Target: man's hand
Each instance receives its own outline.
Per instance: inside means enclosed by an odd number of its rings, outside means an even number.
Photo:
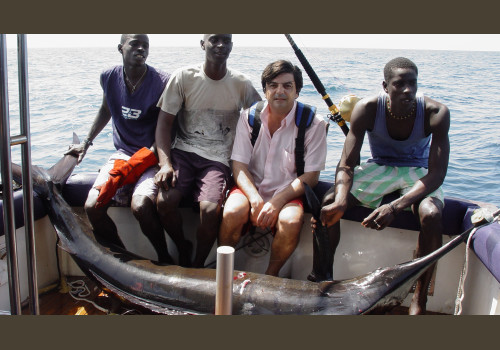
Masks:
[[[174,170],[170,163],[166,163],[166,164],[162,166],[160,170],[157,173],[154,178],[155,184],[161,188],[168,190],[170,186],[171,187],[175,187],[177,180],[175,175]]]
[[[281,208],[277,208],[272,202],[266,202],[263,206],[257,218],[257,226],[261,228],[273,228],[276,224]]]
[[[395,214],[392,208],[389,204],[385,204],[374,210],[370,215],[365,218],[361,224],[365,227],[374,229],[381,230],[388,226],[395,218]]]
[[[73,155],[78,158],[78,159],[77,163],[80,164],[86,154],[88,147],[87,143],[83,142],[79,144],[71,144],[69,147],[68,151],[65,152],[64,155]]]
[[[323,206],[321,210],[320,218],[321,222],[325,227],[329,227],[335,224],[341,219],[344,214],[345,210],[346,212],[346,207],[342,205],[340,205],[336,202],[331,203],[331,204]]]
[[[254,202],[251,202],[250,217],[251,222],[253,226],[258,226],[258,223],[257,225],[259,215],[264,205],[262,198],[261,199],[259,195],[259,199]]]

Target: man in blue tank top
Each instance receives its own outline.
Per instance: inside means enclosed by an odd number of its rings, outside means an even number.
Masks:
[[[388,226],[400,211],[410,208],[420,221],[421,229],[418,240],[417,257],[423,256],[442,246],[442,224],[441,220],[444,203],[441,187],[447,171],[450,150],[448,134],[450,123],[450,113],[446,106],[427,97],[417,94],[417,83],[418,69],[413,62],[405,58],[399,57],[388,62],[384,69],[383,91],[380,95],[361,100],[353,110],[350,123],[351,129],[346,138],[342,155],[336,174],[336,184],[325,194],[321,216],[322,223],[327,226],[330,234],[330,247],[335,253],[340,237],[340,220],[346,210],[356,205],[361,205],[375,209],[361,224],[368,228],[381,230]],[[409,314],[422,314],[426,311],[427,293],[434,266],[432,266],[419,278],[409,310]],[[368,136],[372,158],[356,167],[366,132]],[[383,195],[399,190],[400,197],[388,204],[380,205]],[[314,269],[309,279],[321,280],[321,276],[315,276]]]
[[[169,79],[169,74],[159,71],[145,63],[149,52],[149,37],[143,34],[122,34],[118,49],[123,59],[123,65],[114,67],[103,72],[100,77],[103,94],[102,104],[86,138],[80,145],[73,145],[67,153],[77,154],[81,163],[91,143],[109,122],[112,121],[113,141],[116,151],[101,169],[85,203],[85,209],[96,236],[124,248],[114,223],[107,212],[112,202],[98,203],[98,197],[102,188],[110,176],[109,171],[115,167],[115,161],[127,161],[142,148],[153,148],[155,141],[155,134],[159,110],[156,104]],[[133,213],[138,220],[142,230],[154,247],[161,262],[174,263],[168,252],[164,231],[156,211],[156,198],[158,189],[153,179],[158,165],[150,167],[141,175],[136,183],[119,188],[113,198],[117,205],[130,205]]]

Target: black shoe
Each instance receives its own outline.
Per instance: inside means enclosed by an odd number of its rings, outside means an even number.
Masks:
[[[314,270],[307,276],[307,280],[311,281],[312,282],[318,282],[329,281],[333,281],[333,278],[325,276],[326,275],[316,273]]]

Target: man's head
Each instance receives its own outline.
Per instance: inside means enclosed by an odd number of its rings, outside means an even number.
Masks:
[[[149,37],[145,34],[122,34],[120,42],[118,46],[118,50],[122,55],[124,64],[129,65],[136,66],[140,66],[144,65],[148,56],[149,52]]]
[[[418,70],[415,64],[410,59],[399,57],[388,62],[384,68],[384,77],[383,86],[384,90],[389,96],[390,102],[393,109],[406,110],[413,107],[418,86],[417,82],[418,74]]]
[[[266,84],[271,82],[275,78],[279,75],[285,73],[291,73],[294,79],[294,83],[297,95],[299,94],[303,86],[303,82],[302,73],[299,67],[293,65],[290,61],[283,60],[279,60],[269,64],[264,70],[261,77],[261,81],[264,93],[266,92]]]
[[[227,60],[232,49],[233,44],[232,39],[232,34],[204,34],[203,38],[200,42],[201,47],[206,53],[206,60],[212,63],[219,64],[224,64]]]
[[[418,69],[414,62],[404,57],[398,57],[393,59],[388,62],[387,63],[384,68],[384,79],[387,83],[390,80],[393,74],[395,69],[401,68],[406,69],[406,68],[413,69],[418,77]]]
[[[275,112],[287,114],[292,108],[295,100],[299,95],[299,93],[303,85],[303,82],[301,70],[290,62],[285,60],[279,60],[268,65],[263,71],[261,79],[264,93],[271,109]]]

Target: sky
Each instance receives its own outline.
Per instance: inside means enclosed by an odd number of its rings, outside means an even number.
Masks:
[[[292,34],[292,37],[299,47],[319,47],[383,49],[461,50],[468,51],[500,51],[500,34]],[[118,45],[119,34],[27,34],[27,48],[44,47],[50,48],[57,47],[106,47]],[[256,47],[283,47],[290,45],[283,34],[233,34],[234,45]],[[150,44],[159,47],[167,47],[198,46],[203,34],[149,34]],[[7,47],[16,47],[16,34],[7,34]]]

